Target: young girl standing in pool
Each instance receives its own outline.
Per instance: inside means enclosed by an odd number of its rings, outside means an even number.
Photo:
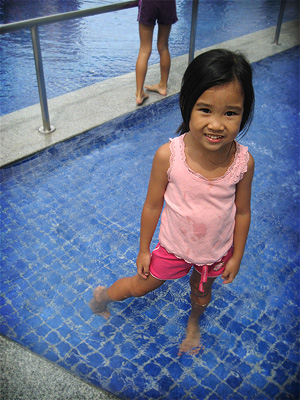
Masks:
[[[201,54],[189,65],[184,75],[180,95],[180,105],[183,121],[179,130],[180,136],[161,146],[154,157],[147,195],[141,216],[140,247],[136,262],[138,272],[135,276],[119,279],[108,288],[98,286],[94,291],[91,307],[93,312],[109,317],[107,306],[111,301],[120,301],[133,296],[139,297],[161,286],[166,280],[179,278],[186,275],[193,268],[190,279],[191,295],[191,311],[186,330],[186,336],[180,347],[179,354],[186,352],[197,354],[201,347],[200,339],[199,318],[210,302],[212,285],[217,276],[221,275],[224,284],[231,283],[239,271],[249,229],[251,212],[250,207],[251,187],[254,170],[254,160],[247,148],[236,141],[236,137],[244,134],[249,126],[253,115],[254,99],[251,67],[242,55],[225,50],[217,49]],[[159,243],[151,254],[149,247],[162,211],[159,237]]]

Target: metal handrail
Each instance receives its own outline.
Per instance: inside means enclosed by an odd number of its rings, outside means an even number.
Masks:
[[[0,34],[8,33],[14,31],[26,28],[30,28],[34,25],[44,25],[73,19],[90,16],[111,12],[131,8],[138,6],[138,0],[134,0],[105,6],[96,7],[88,9],[80,10],[57,14],[55,14],[48,16],[30,19],[22,21],[6,24],[0,25]]]
[[[4,34],[23,29],[30,28],[31,32],[32,43],[34,56],[40,101],[43,125],[39,130],[40,133],[51,133],[56,129],[50,123],[48,107],[45,83],[43,67],[40,43],[38,27],[40,25],[44,25],[84,17],[96,15],[130,8],[137,7],[139,1],[135,0],[114,4],[82,10],[80,10],[47,16],[43,17],[30,19],[23,21],[0,25],[0,34]]]
[[[273,44],[277,45],[281,45],[279,43],[279,37],[282,23],[284,11],[286,3],[286,0],[282,0],[281,3],[278,18],[276,30]]]
[[[191,23],[190,43],[189,52],[189,56],[188,63],[190,64],[191,62],[194,58],[195,47],[196,31],[198,10],[199,0],[193,0],[192,12]]]

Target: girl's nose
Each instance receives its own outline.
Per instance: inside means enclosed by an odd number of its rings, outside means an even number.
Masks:
[[[224,125],[222,119],[222,118],[214,116],[214,117],[211,118],[207,127],[213,131],[223,131],[224,129]]]

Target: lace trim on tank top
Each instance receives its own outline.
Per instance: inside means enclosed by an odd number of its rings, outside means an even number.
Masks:
[[[170,180],[170,177],[172,169],[174,164],[175,158],[175,139],[170,138],[170,150],[171,154],[170,159],[170,165],[167,172],[168,180]]]
[[[178,137],[179,143],[179,150],[181,158],[188,171],[195,176],[201,179],[208,181],[219,181],[224,179],[228,176],[232,177],[235,183],[238,183],[243,177],[247,170],[249,158],[248,147],[244,146],[242,147],[239,143],[235,141],[236,145],[236,150],[233,162],[228,168],[223,176],[210,179],[205,178],[203,175],[192,170],[188,165],[186,161],[185,148],[184,138],[186,134],[184,134]],[[168,176],[170,179],[170,176],[174,162],[175,156],[175,139],[171,139],[170,146],[171,155],[170,160],[170,166],[168,170]]]

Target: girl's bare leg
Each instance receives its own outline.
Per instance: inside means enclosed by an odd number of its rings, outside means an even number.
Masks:
[[[144,83],[147,71],[149,57],[150,57],[152,49],[152,43],[154,26],[149,26],[139,23],[140,48],[139,53],[136,64],[136,105],[142,105],[145,100],[149,97],[144,91]]]
[[[150,91],[154,91],[164,96],[167,94],[167,85],[170,69],[171,63],[171,59],[169,51],[168,46],[169,37],[171,29],[171,25],[162,25],[160,24],[158,28],[158,33],[157,46],[160,57],[160,67],[161,79],[159,83],[154,85],[144,85]]]
[[[108,304],[113,301],[121,301],[126,299],[130,297],[139,297],[144,295],[151,291],[155,290],[162,285],[165,281],[156,279],[150,275],[145,279],[140,276],[141,275],[136,274],[135,276],[123,278],[119,279],[108,288],[101,286],[96,287],[93,293],[93,298],[90,303],[90,307],[94,313],[99,314],[107,318],[111,315],[110,314],[107,308]]]
[[[182,342],[179,351],[178,356],[184,353],[188,353],[193,355],[198,354],[202,347],[200,330],[199,323],[200,316],[201,316],[207,307],[211,300],[211,288],[213,283],[216,278],[208,278],[207,282],[203,284],[204,292],[199,291],[199,285],[201,277],[201,274],[194,270],[193,271],[190,279],[191,293],[191,307],[192,307],[188,322],[186,329],[186,337]]]

